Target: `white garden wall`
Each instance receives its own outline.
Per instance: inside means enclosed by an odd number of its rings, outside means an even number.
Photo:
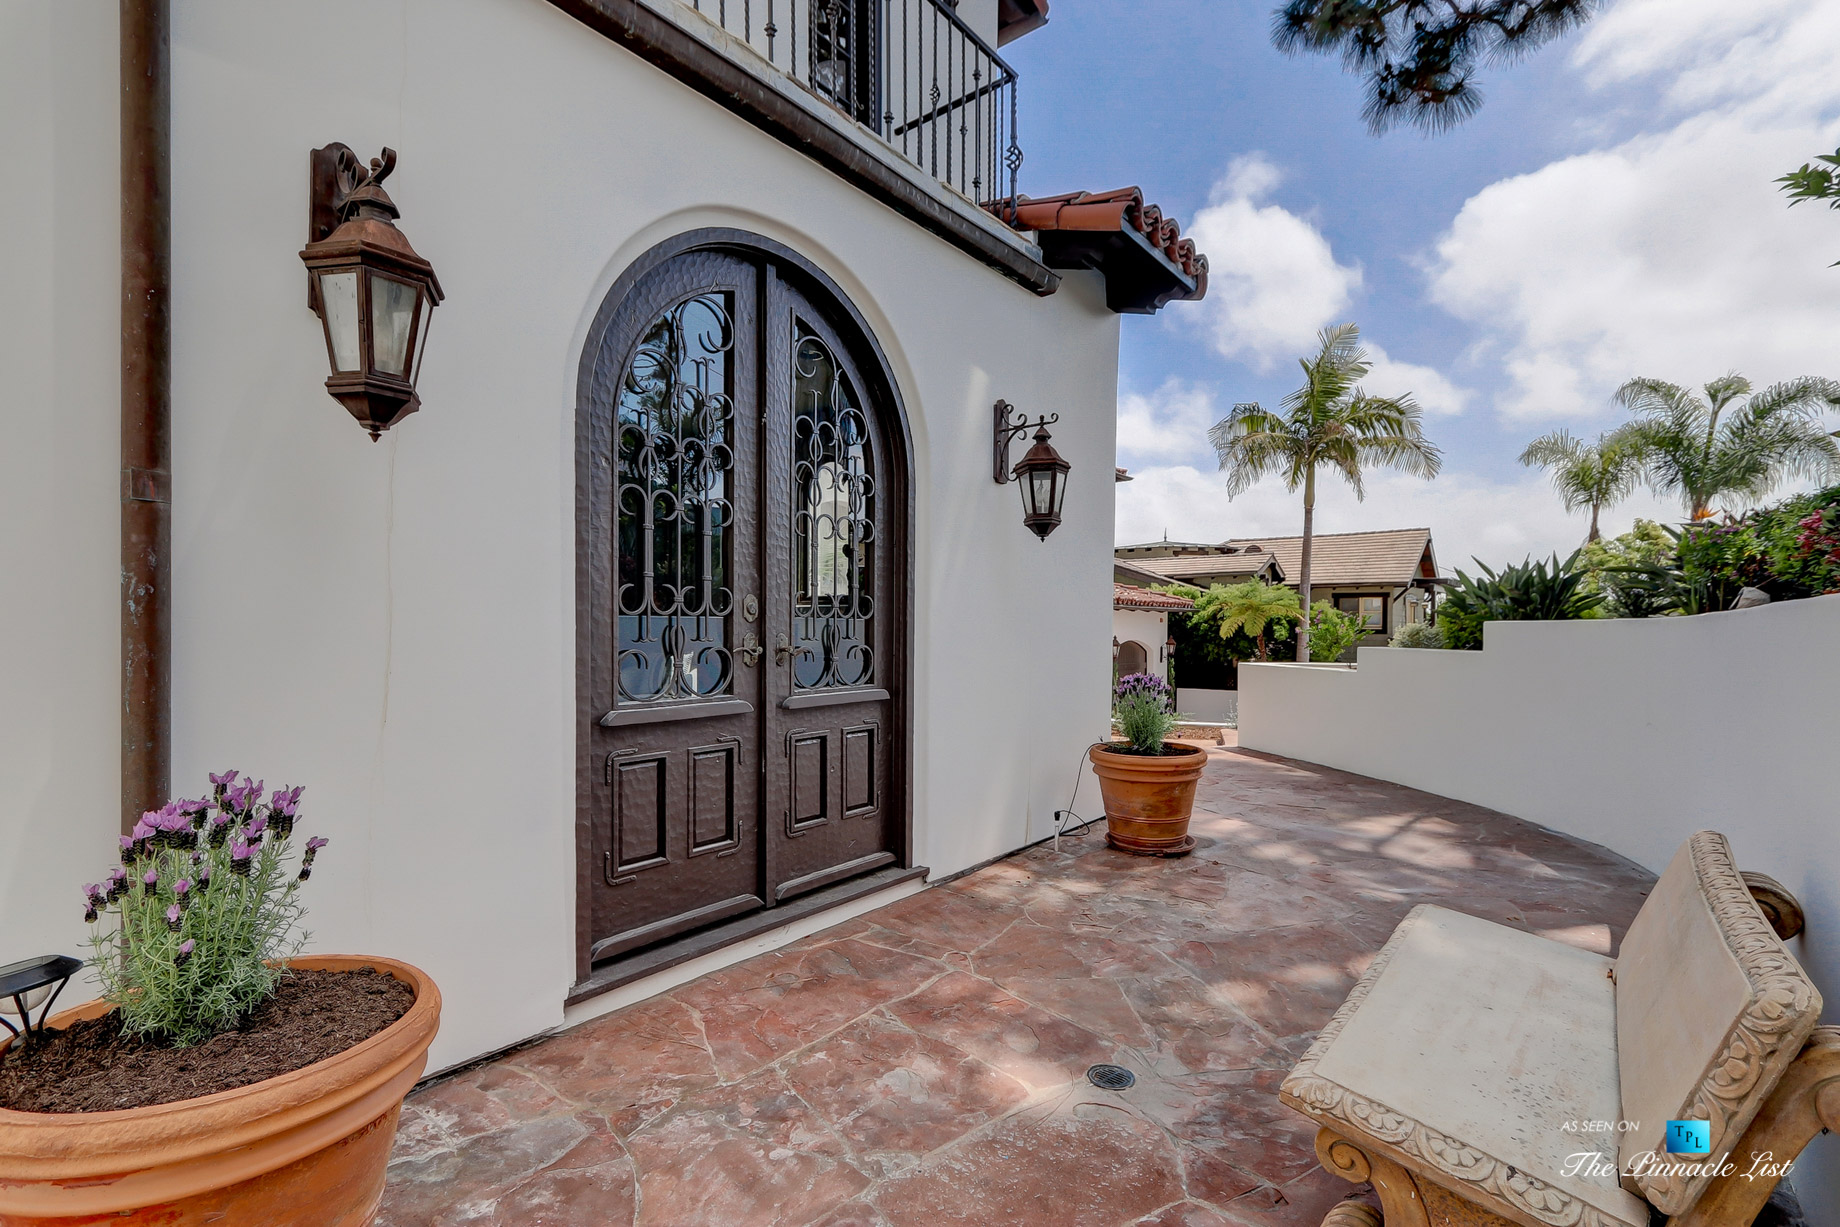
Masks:
[[[1808,916],[1807,933],[1792,945],[1827,997],[1829,1022],[1840,1016],[1840,656],[1840,595],[1687,618],[1489,624],[1483,652],[1361,648],[1356,670],[1241,664],[1240,745],[1331,766],[1489,807],[1606,846],[1658,872],[1689,833],[1711,827],[1729,836],[1741,867],[1773,875],[1801,899]],[[1795,1179],[1813,1223],[1840,1226],[1840,1141],[1823,1137]]]
[[[1037,298],[540,0],[318,0],[310,5],[194,0],[175,6],[173,35],[174,788],[195,794],[225,766],[306,787],[304,829],[332,837],[308,889],[315,949],[389,953],[426,967],[447,997],[435,1069],[556,1026],[574,970],[574,405],[580,344],[605,292],[628,263],[662,239],[699,226],[739,226],[792,246],[831,275],[861,309],[887,353],[910,415],[916,454],[915,860],[947,874],[1049,834],[1086,745],[1106,732],[1117,324],[1095,273],[1069,273],[1058,295]],[[117,828],[117,91],[114,0],[40,0],[0,7],[0,149],[30,189],[0,194],[0,219],[22,228],[0,291],[0,343],[10,391],[0,423],[0,681],[0,960],[82,946],[79,886],[108,868]],[[388,144],[401,156],[388,188],[449,296],[434,316],[418,413],[374,444],[323,391],[326,356],[297,253],[305,239],[307,152],[336,139],[369,157]],[[1054,444],[1074,465],[1063,525],[1044,544],[1023,528],[1016,490],[990,481],[990,403],[1002,396],[1030,413],[1060,412]]]

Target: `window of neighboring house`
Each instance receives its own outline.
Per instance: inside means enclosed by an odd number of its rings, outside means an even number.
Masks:
[[[1135,641],[1127,641],[1120,645],[1117,656],[1117,671],[1119,677],[1146,672],[1147,650],[1143,645]]]
[[[1364,630],[1370,633],[1384,633],[1386,628],[1386,598],[1382,595],[1342,595],[1335,598],[1337,610],[1360,617]]]

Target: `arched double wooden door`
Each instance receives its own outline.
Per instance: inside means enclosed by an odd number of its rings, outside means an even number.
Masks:
[[[582,970],[896,864],[905,850],[907,506],[907,441],[896,397],[872,337],[836,289],[787,250],[725,232],[684,238],[639,263],[607,297],[583,354],[578,425],[578,871]]]

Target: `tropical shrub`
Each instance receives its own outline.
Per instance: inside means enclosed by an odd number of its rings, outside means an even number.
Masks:
[[[210,775],[213,789],[210,799],[178,800],[143,815],[130,835],[121,837],[121,863],[103,883],[85,886],[85,919],[93,926],[91,967],[127,1033],[145,1035],[180,1046],[198,1043],[235,1027],[274,992],[288,958],[298,952],[307,935],[296,928],[304,910],[295,898],[326,839],[308,839],[296,865],[288,859],[302,788],[278,789],[263,803],[263,784],[232,772]],[[101,928],[106,913],[115,923]]]
[[[1579,569],[1585,573],[1584,588],[1605,595],[1604,614],[1613,617],[1649,617],[1677,608],[1663,599],[1663,573],[1671,568],[1677,549],[1680,532],[1649,520],[1637,519],[1632,530],[1617,537],[1588,543],[1579,552]]]
[[[1440,649],[1446,647],[1442,628],[1437,624],[1426,622],[1407,623],[1393,634],[1390,646],[1419,649]]]
[[[1134,753],[1158,754],[1179,719],[1173,709],[1175,692],[1162,678],[1154,674],[1136,673],[1121,677],[1114,688],[1113,705],[1114,718]]]
[[[1241,632],[1252,637],[1256,645],[1255,659],[1270,660],[1266,637],[1269,632],[1275,639],[1289,635],[1291,623],[1301,619],[1301,609],[1297,593],[1288,587],[1268,584],[1257,579],[1230,585],[1216,585],[1204,594],[1197,606],[1217,619],[1217,629],[1223,640]]]
[[[1474,578],[1459,569],[1439,613],[1446,648],[1481,649],[1484,624],[1490,621],[1574,620],[1587,617],[1604,602],[1603,594],[1583,589],[1585,573],[1577,568],[1577,551],[1562,562],[1555,554],[1550,561],[1528,561],[1496,571],[1477,561],[1481,574]]]
[[[1309,644],[1310,660],[1317,662],[1336,661],[1365,635],[1364,623],[1359,616],[1336,609],[1325,600],[1313,603],[1311,612]]]

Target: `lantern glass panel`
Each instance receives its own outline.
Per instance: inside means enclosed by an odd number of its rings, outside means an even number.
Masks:
[[[356,270],[319,273],[319,293],[331,354],[333,368],[337,371],[354,371],[360,369],[359,320]]]
[[[374,369],[381,373],[401,377],[406,377],[418,290],[413,285],[373,272],[370,276],[370,307]]]
[[[1067,473],[1057,468],[1053,475],[1053,483],[1050,509],[1052,515],[1058,518],[1061,514],[1067,485],[1066,481]]]
[[[1049,515],[1054,513],[1054,490],[1056,473],[1050,468],[1036,469],[1029,473],[1030,492],[1027,500],[1030,513],[1036,515]]]

